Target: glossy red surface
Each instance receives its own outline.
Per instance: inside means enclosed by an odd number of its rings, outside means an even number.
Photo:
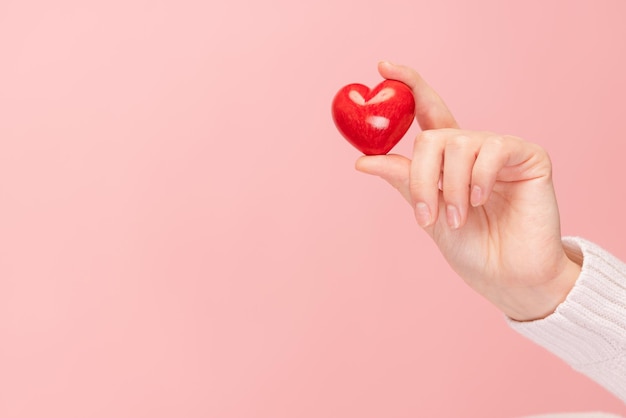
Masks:
[[[361,84],[350,84],[339,90],[332,103],[332,114],[335,125],[344,138],[359,150],[367,155],[387,154],[400,140],[408,130],[415,115],[415,104],[413,94],[409,87],[402,83],[394,80],[385,80],[373,89]]]

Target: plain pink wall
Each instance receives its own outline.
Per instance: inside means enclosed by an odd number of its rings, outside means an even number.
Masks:
[[[542,144],[552,153],[565,233],[584,235],[626,259],[623,189],[625,138],[622,126],[626,91],[626,4],[622,1],[461,1],[280,0],[254,1],[116,0],[107,2],[0,0],[0,417],[220,417],[469,417],[500,418],[540,412],[601,409],[626,414],[623,404],[546,352],[509,330],[498,312],[472,292],[449,270],[400,197],[382,181],[353,171],[358,152],[339,136],[330,118],[330,103],[336,90],[350,82],[377,83],[376,62],[384,58],[414,66],[439,90],[465,127],[515,134]],[[416,126],[393,151],[409,154]]]

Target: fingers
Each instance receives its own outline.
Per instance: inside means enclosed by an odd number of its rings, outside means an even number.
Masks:
[[[439,181],[441,176],[443,164],[443,159],[445,147],[445,141],[442,141],[437,131],[425,131],[417,137],[414,147],[413,160],[410,170],[409,186],[410,202],[413,203],[417,222],[423,227],[429,226],[437,220],[438,210]]]
[[[513,136],[503,136],[492,134],[487,134],[482,144],[480,151],[472,168],[470,204],[475,207],[485,204],[488,200],[498,179],[505,181],[515,181],[548,175],[551,171],[549,158],[543,149],[535,145]],[[532,161],[533,157],[537,157],[539,170],[535,169],[531,164],[524,164]]]
[[[446,204],[446,216],[448,225],[455,230],[465,223],[467,214],[472,169],[476,160],[476,155],[479,148],[477,141],[467,135],[459,134],[449,139],[446,143],[444,152],[445,158],[445,163],[443,179],[443,197]]]
[[[513,187],[523,181],[550,176],[551,171],[549,158],[543,149],[535,145],[512,136],[502,136],[486,132],[472,132],[453,129],[442,129],[431,131],[424,131],[416,138],[413,158],[409,171],[408,183],[410,202],[414,205],[416,220],[423,227],[427,227],[437,222],[441,212],[446,214],[442,221],[452,229],[458,229],[467,222],[470,206],[475,207],[487,204],[497,182],[508,183]]]
[[[416,117],[422,129],[415,142],[413,160],[397,155],[363,156],[356,163],[357,170],[379,176],[395,187],[414,209],[417,222],[423,227],[429,227],[438,222],[446,224],[453,229],[461,228],[467,221],[470,208],[487,204],[497,182],[510,183],[551,175],[550,159],[542,148],[515,137],[498,135],[491,133],[459,130],[456,120],[439,95],[411,68],[382,61],[377,67],[384,78],[397,80],[409,86],[414,94],[416,106]],[[445,215],[445,219],[439,219],[440,213]]]
[[[470,133],[457,130],[423,131],[416,139],[414,149],[413,161],[410,172],[409,188],[412,200],[415,204],[415,213],[417,222],[424,227],[428,226],[437,221],[440,204],[440,188],[443,192],[442,196],[445,204],[446,223],[455,230],[465,223],[467,216],[470,186],[472,171],[480,146],[480,140]]]
[[[424,130],[447,128],[458,128],[458,125],[454,117],[439,95],[428,85],[416,71],[408,67],[399,65],[392,64],[388,62],[381,62],[378,66],[379,73],[385,78],[400,81],[408,85],[412,90],[415,96],[416,118],[420,126]]]

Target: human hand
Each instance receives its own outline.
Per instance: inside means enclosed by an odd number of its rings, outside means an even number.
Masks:
[[[414,209],[417,222],[433,239],[449,264],[472,288],[485,297],[512,319],[524,321],[542,318],[552,313],[568,294],[580,272],[580,266],[568,258],[561,240],[559,213],[552,180],[552,167],[548,154],[540,146],[509,135],[461,130],[448,108],[435,91],[413,69],[382,62],[378,71],[385,78],[398,80],[408,85],[414,92],[416,104],[416,118],[423,131],[416,137],[412,160],[399,155],[362,156],[356,163],[357,170],[381,177],[395,187]]]

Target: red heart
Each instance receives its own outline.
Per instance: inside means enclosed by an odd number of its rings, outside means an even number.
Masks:
[[[407,131],[411,124],[415,115],[415,105],[413,93],[406,84],[394,80],[385,80],[371,90],[362,84],[350,84],[339,90],[332,103],[332,114],[335,125],[341,134],[354,146],[366,155],[372,155],[387,154],[399,141]]]

